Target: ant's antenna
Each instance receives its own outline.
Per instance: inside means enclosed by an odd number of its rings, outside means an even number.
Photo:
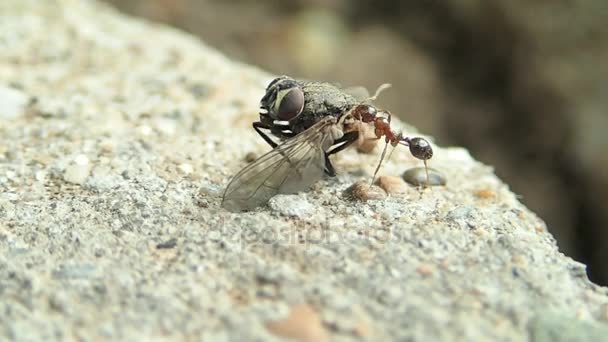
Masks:
[[[374,101],[377,99],[381,92],[391,87],[392,85],[389,83],[384,83],[379,86],[375,92],[374,95],[368,98],[364,101],[362,102]]]

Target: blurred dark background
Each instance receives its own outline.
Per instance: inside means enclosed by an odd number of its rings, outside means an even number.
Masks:
[[[545,220],[563,252],[587,264],[590,278],[598,284],[608,285],[608,153],[608,40],[608,2],[604,0],[573,1],[563,0],[429,0],[425,1],[407,0],[314,0],[306,1],[264,0],[106,0],[125,12],[169,24],[198,36],[230,57],[259,66],[273,73],[338,82],[344,85],[363,85],[372,90],[385,81],[392,83],[394,88],[382,94],[380,103],[409,123],[434,136],[440,145],[465,145],[476,158],[494,166],[498,175],[504,179],[529,207]]]

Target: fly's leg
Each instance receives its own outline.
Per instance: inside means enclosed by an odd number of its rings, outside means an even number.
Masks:
[[[327,156],[334,154],[343,150],[349,146],[357,140],[359,136],[359,132],[357,131],[352,131],[344,134],[340,139],[336,140],[332,146],[337,146],[332,149],[326,152]]]
[[[330,161],[329,156],[343,150],[349,146],[358,139],[359,133],[358,131],[350,131],[352,132],[345,133],[340,139],[336,140],[332,146],[337,146],[330,150],[325,153],[325,173],[331,177],[335,177],[336,173],[334,168]]]
[[[263,122],[254,122],[252,125],[255,130],[273,149],[277,147],[279,145],[271,139],[262,129],[267,129],[272,130],[274,126],[271,126]],[[288,138],[294,137],[296,135],[292,132],[282,132],[283,135]]]
[[[267,129],[272,131],[277,126],[272,126],[263,122],[254,122],[252,125],[256,132],[274,149],[274,148],[279,145],[271,139],[262,129]],[[295,136],[294,132],[290,132],[282,131],[281,133],[283,137],[290,138]]]
[[[336,173],[334,168],[330,161],[329,156],[343,150],[349,146],[358,139],[359,131],[353,131],[344,134],[344,136],[334,142],[332,146],[336,146],[334,148],[326,152],[325,153],[325,174],[331,177],[335,177]],[[262,122],[254,122],[253,127],[258,134],[274,149],[278,144],[271,139],[262,129],[267,129],[271,130],[272,126],[269,125]],[[288,134],[288,138],[296,135],[292,133]],[[287,135],[284,131],[283,134]]]
[[[271,129],[271,126],[261,122],[253,122],[253,127],[258,134],[274,149],[277,145],[277,143],[275,142],[264,132],[260,129]]]
[[[327,152],[325,155],[325,171],[324,169],[325,174],[329,176],[330,177],[334,177],[336,176],[336,172],[329,158]]]

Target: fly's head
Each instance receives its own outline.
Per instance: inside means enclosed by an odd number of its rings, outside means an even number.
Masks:
[[[305,102],[304,93],[297,81],[287,76],[281,76],[270,82],[266,89],[266,92],[260,103],[261,111],[261,116],[269,117],[270,120],[289,121],[295,118],[303,112]]]

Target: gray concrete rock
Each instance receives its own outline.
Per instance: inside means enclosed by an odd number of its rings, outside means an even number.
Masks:
[[[431,165],[446,175],[448,184],[419,193],[417,189],[369,202],[354,201],[343,194],[354,182],[372,175],[379,156],[347,151],[336,156],[337,178],[321,180],[309,193],[291,196],[250,213],[232,214],[219,207],[222,191],[232,174],[245,165],[247,152],[261,154],[269,148],[249,127],[257,115],[258,102],[271,75],[231,61],[184,33],[125,17],[96,2],[8,0],[0,4],[0,86],[14,88],[31,100],[16,114],[3,115],[0,130],[0,340],[86,339],[137,340],[156,338],[171,340],[280,340],[267,327],[269,322],[318,319],[332,340],[524,340],[554,335],[555,324],[537,319],[549,310],[560,313],[560,321],[604,332],[608,314],[608,290],[588,282],[583,265],[561,254],[542,221],[525,208],[489,168],[473,160],[464,149],[437,148]],[[418,164],[405,149],[397,149],[380,174],[397,176]],[[318,324],[295,324],[295,336],[311,336],[299,328]],[[304,303],[306,315],[287,315]]]

